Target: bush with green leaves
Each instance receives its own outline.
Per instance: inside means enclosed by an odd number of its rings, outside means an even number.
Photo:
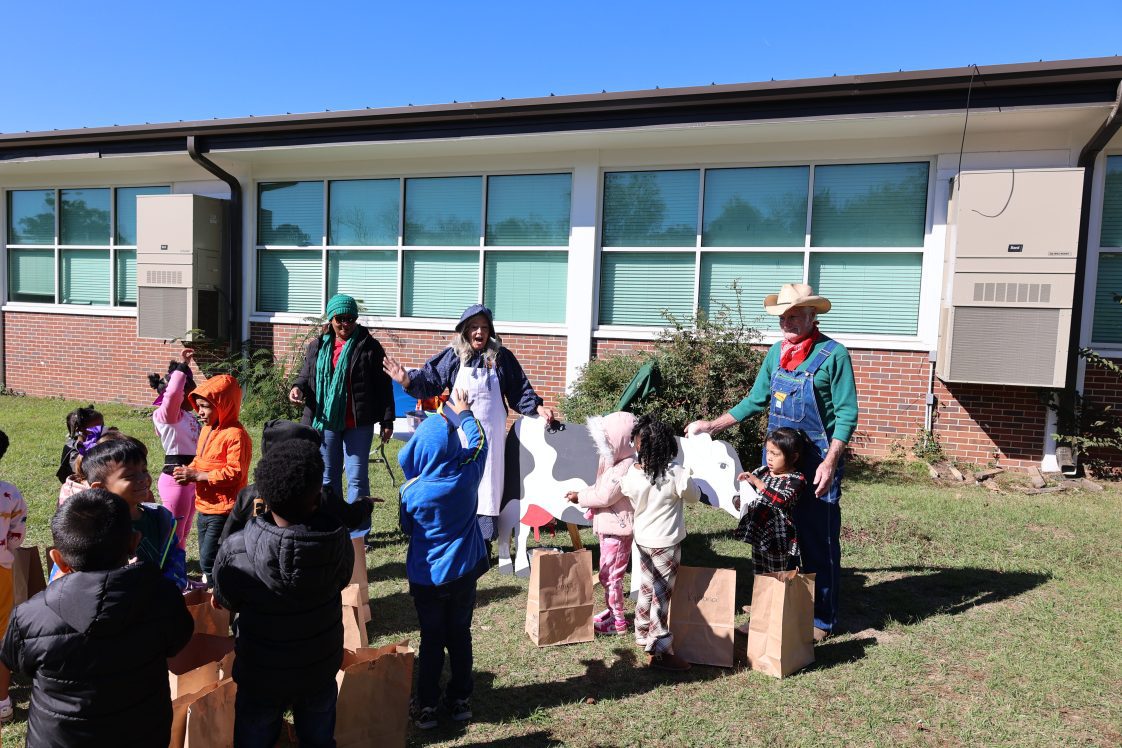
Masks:
[[[1043,398],[1047,406],[1057,411],[1058,433],[1053,436],[1057,443],[1068,446],[1083,456],[1087,467],[1094,473],[1105,475],[1120,472],[1116,465],[1109,464],[1104,458],[1105,454],[1113,452],[1115,457],[1122,451],[1122,411],[1114,403],[1104,402],[1075,393],[1053,390],[1044,391]],[[1122,378],[1122,367],[1118,362],[1105,358],[1093,350],[1084,348],[1078,352],[1088,366],[1102,369]]]

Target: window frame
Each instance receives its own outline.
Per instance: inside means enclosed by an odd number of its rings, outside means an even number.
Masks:
[[[1095,304],[1097,292],[1101,257],[1105,254],[1122,254],[1122,247],[1107,246],[1102,243],[1102,224],[1105,217],[1106,193],[1106,179],[1108,159],[1113,158],[1122,159],[1122,149],[1116,148],[1101,153],[1101,168],[1097,168],[1093,187],[1092,204],[1087,249],[1088,255],[1083,289],[1076,289],[1077,293],[1082,291],[1083,309],[1080,336],[1083,346],[1092,348],[1101,355],[1108,358],[1122,358],[1122,341],[1107,342],[1094,340]]]

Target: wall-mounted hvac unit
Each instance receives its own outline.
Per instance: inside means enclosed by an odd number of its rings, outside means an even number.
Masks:
[[[1060,168],[961,172],[948,212],[946,269],[936,373],[943,381],[1057,387],[1065,385],[1072,308],[1084,169]]]
[[[224,218],[226,201],[190,194],[141,196],[137,198],[137,231],[138,337],[167,339],[178,338],[194,339],[200,336],[191,331],[200,331],[207,339],[220,340],[227,336],[228,296],[226,286],[227,250]]]

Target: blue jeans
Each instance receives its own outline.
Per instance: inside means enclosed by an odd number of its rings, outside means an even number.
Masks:
[[[358,426],[340,431],[324,430],[321,451],[325,466],[323,484],[328,487],[338,496],[342,496],[342,475],[345,468],[347,476],[348,487],[345,499],[347,503],[353,503],[362,497],[369,496],[369,456],[375,428],[374,424]],[[352,532],[352,537],[363,537],[370,528],[368,523],[364,528],[359,528]]]
[[[279,739],[284,711],[289,704],[272,702],[258,699],[238,689],[235,703],[234,746],[238,748],[273,748]],[[295,730],[300,746],[332,748],[336,745],[334,738],[336,719],[337,688],[336,682],[332,681],[322,688],[290,703],[294,716]]]
[[[219,539],[229,514],[210,514],[196,513],[196,520],[198,535],[200,566],[209,586],[213,586],[212,571],[214,562],[219,549]]]
[[[441,586],[410,584],[410,593],[413,597],[420,624],[420,644],[418,660],[418,682],[417,703],[422,707],[436,707],[441,693],[439,683],[444,664],[445,648],[448,652],[451,674],[446,691],[449,700],[469,698],[473,690],[472,668],[473,664],[471,625],[475,605],[477,581],[473,573]]]
[[[814,626],[821,629],[832,630],[837,622],[841,559],[840,540],[840,507],[838,503],[829,503],[813,496],[813,484],[807,494],[802,495],[791,513],[798,536],[802,560],[802,572],[815,574]]]

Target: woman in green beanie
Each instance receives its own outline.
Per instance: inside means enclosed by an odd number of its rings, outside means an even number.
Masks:
[[[312,426],[323,434],[321,450],[325,466],[323,483],[338,495],[342,495],[342,472],[346,470],[348,482],[346,501],[352,503],[369,494],[368,459],[376,425],[380,425],[380,435],[383,443],[390,438],[395,414],[392,380],[383,370],[384,349],[365,327],[358,323],[359,306],[353,297],[338,293],[330,299],[326,308],[327,321],[320,334],[308,343],[302,368],[290,391],[290,401],[304,405],[303,423]],[[370,530],[368,526],[353,530],[353,537],[360,537]]]

